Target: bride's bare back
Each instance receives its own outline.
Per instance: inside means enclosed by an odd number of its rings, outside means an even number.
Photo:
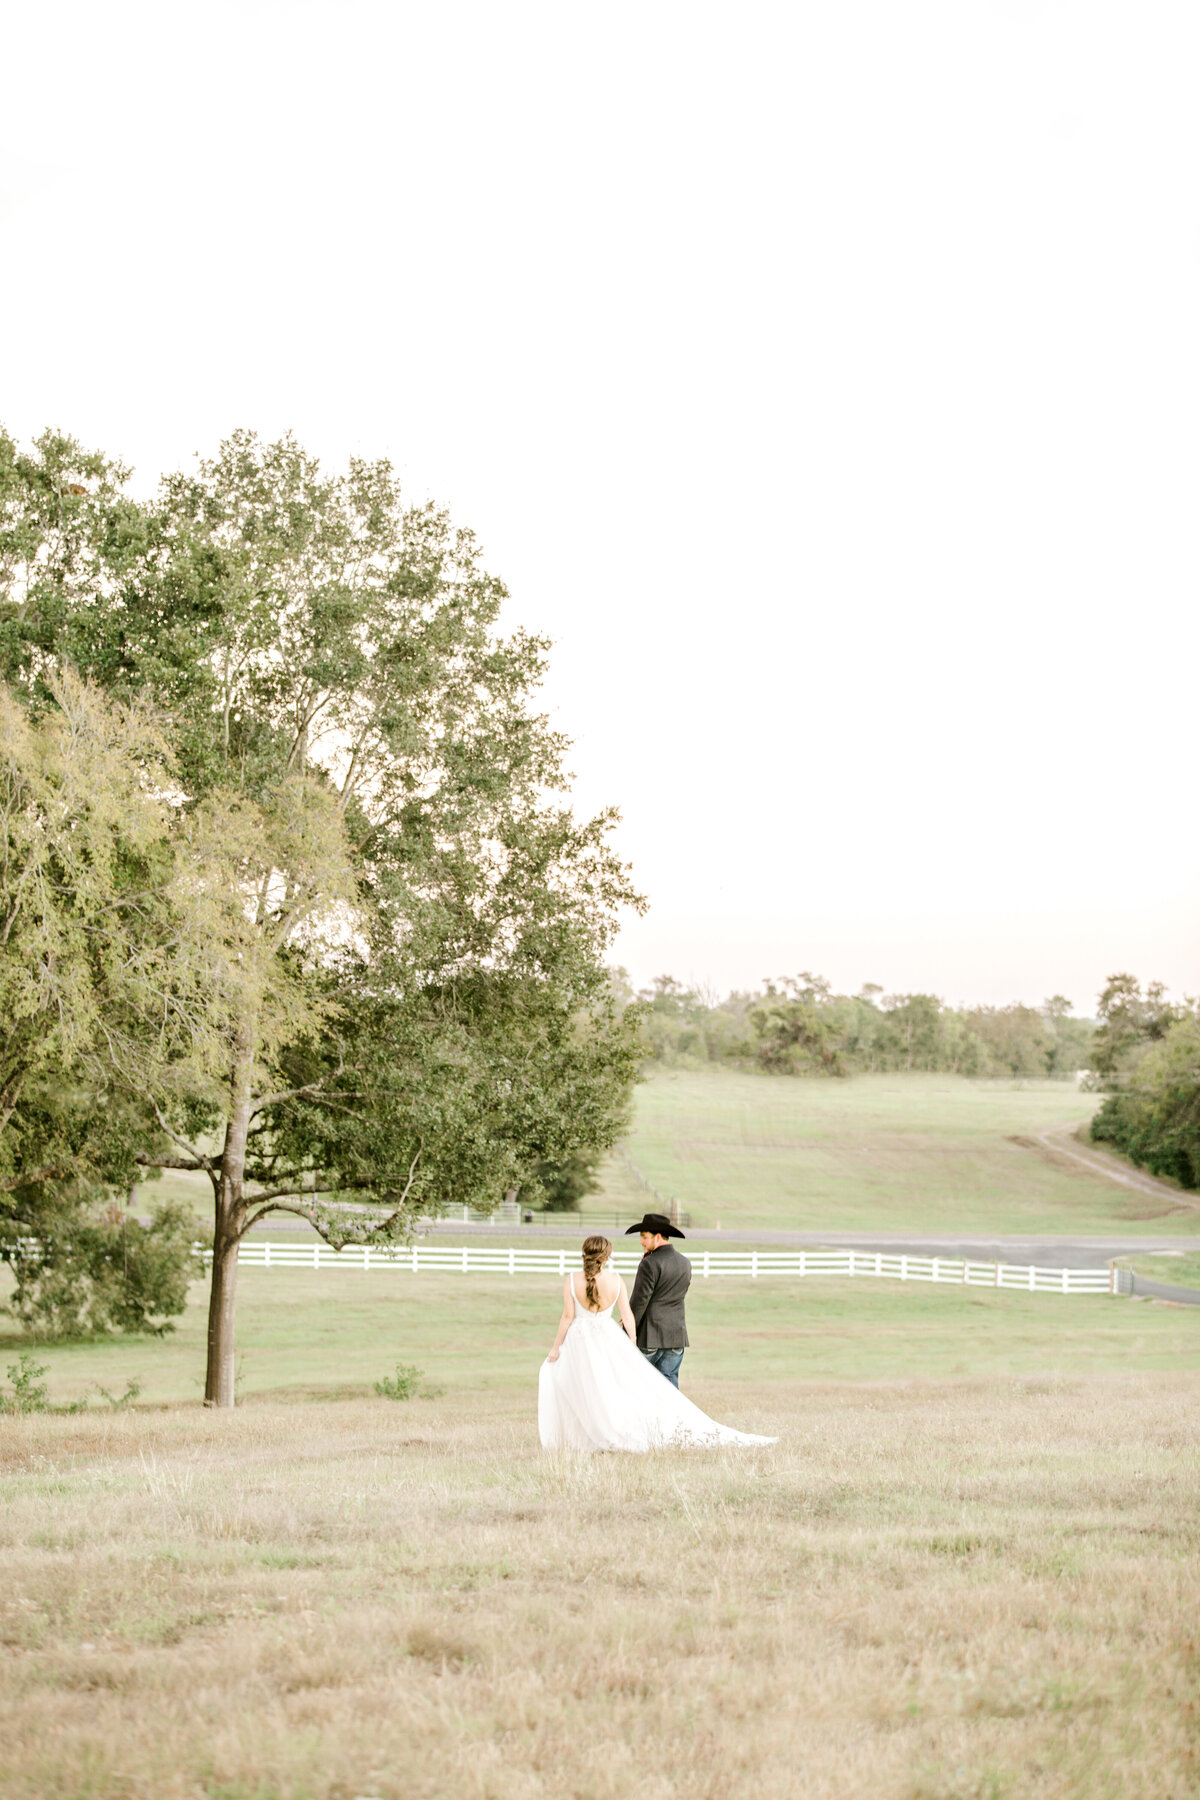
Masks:
[[[600,1297],[600,1306],[593,1308],[588,1304],[586,1296],[586,1276],[580,1272],[571,1275],[568,1280],[573,1295],[578,1306],[589,1313],[610,1311],[625,1287],[622,1278],[614,1272],[605,1270],[596,1279],[596,1287]]]

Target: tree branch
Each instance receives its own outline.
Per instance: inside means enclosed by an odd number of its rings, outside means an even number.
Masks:
[[[262,1208],[246,1220],[237,1233],[238,1240],[253,1226],[273,1211],[283,1211],[306,1219],[326,1242],[334,1243],[335,1235],[317,1215],[314,1208],[287,1202],[292,1199],[299,1200],[303,1191],[294,1186],[248,1197],[247,1205]],[[406,1181],[396,1204],[390,1213],[359,1238],[344,1238],[335,1247],[339,1249],[349,1242],[366,1242],[384,1232],[402,1214],[414,1181],[424,1144],[418,1146],[410,1165]],[[324,1191],[353,1191],[378,1185],[376,1182],[339,1183],[337,1188]],[[315,1187],[312,1191],[314,1200],[321,1189]]]
[[[181,1148],[187,1152],[195,1161],[196,1166],[203,1169],[212,1176],[214,1172],[212,1162],[199,1151],[189,1142],[173,1130],[166,1120],[156,1101],[151,1098],[150,1104],[161,1129]],[[160,1166],[171,1166],[165,1163]]]
[[[353,790],[353,781],[362,746],[361,741],[352,750],[344,781],[337,800],[337,809],[340,815],[344,815]]]
[[[258,1223],[272,1212],[283,1211],[306,1219],[326,1242],[333,1242],[332,1236],[312,1211],[297,1205],[292,1205],[273,1201],[272,1203],[248,1218],[236,1234],[239,1241],[252,1226]],[[260,1197],[255,1195],[252,1200],[256,1202]]]
[[[320,1092],[327,1081],[337,1078],[345,1069],[344,1059],[339,1052],[339,1063],[337,1069],[313,1082],[288,1090],[261,1097],[252,1107],[249,1116],[252,1118],[269,1107],[280,1104],[287,1100]]]

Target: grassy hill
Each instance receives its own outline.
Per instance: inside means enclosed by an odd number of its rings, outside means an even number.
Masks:
[[[675,1196],[697,1227],[797,1229],[821,1231],[1016,1232],[1059,1234],[1200,1234],[1200,1207],[1127,1191],[1031,1142],[1040,1131],[1085,1126],[1099,1099],[1060,1082],[981,1082],[944,1075],[862,1075],[846,1080],[798,1079],[715,1070],[657,1072],[638,1088],[626,1150],[633,1163],[665,1196]],[[601,1192],[587,1201],[588,1209],[612,1208],[623,1217],[657,1204],[620,1154],[603,1165]],[[141,1184],[139,1206],[170,1193],[194,1205],[201,1236],[211,1228],[212,1192],[206,1177],[166,1172],[158,1182]]]
[[[1098,1099],[1061,1083],[985,1083],[944,1075],[861,1075],[848,1080],[775,1078],[724,1071],[663,1071],[641,1085],[627,1149],[637,1167],[667,1196],[675,1196],[697,1227],[772,1227],[823,1231],[1022,1232],[1055,1234],[1200,1233],[1200,1209],[1125,1190],[1031,1142],[1041,1130],[1079,1127],[1089,1119]],[[618,1158],[604,1169],[604,1191],[595,1204],[642,1204],[646,1197]]]

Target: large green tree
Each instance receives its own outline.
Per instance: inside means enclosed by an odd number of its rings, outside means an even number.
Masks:
[[[1155,1174],[1171,1177],[1190,1190],[1200,1186],[1200,1001],[1170,1002],[1163,984],[1151,981],[1143,992],[1140,981],[1126,972],[1110,976],[1097,1004],[1102,1023],[1095,1037],[1093,1067],[1110,1091],[1092,1121],[1091,1134],[1096,1141],[1108,1141]]]
[[[830,1004],[831,994],[829,982],[806,971],[799,976],[765,984],[763,996],[750,1008],[749,1021],[757,1040],[757,1060],[770,1073],[817,1073],[840,1076],[847,1073]]]
[[[21,616],[10,608],[6,652],[12,674],[36,691],[41,658],[67,650],[96,680],[169,709],[180,799],[174,820],[181,889],[205,924],[180,936],[184,978],[209,996],[201,1043],[161,1044],[146,1024],[121,1047],[174,1150],[147,1140],[143,1162],[205,1172],[212,1184],[215,1216],[206,1400],[232,1405],[237,1247],[247,1228],[273,1209],[302,1212],[332,1243],[405,1233],[414,1215],[464,1200],[488,1207],[538,1165],[610,1145],[621,1128],[636,1064],[635,1020],[616,1011],[602,963],[620,905],[638,902],[607,841],[614,814],[576,822],[565,802],[564,742],[532,705],[547,646],[526,633],[499,634],[504,587],[484,570],[475,540],[432,506],[406,506],[388,464],[357,462],[329,476],[291,438],[269,445],[240,432],[192,474],[167,480],[158,505],[131,521],[115,474],[94,506],[92,534],[61,580],[25,577]]]
[[[1129,972],[1110,975],[1098,999],[1097,1007],[1100,1023],[1092,1042],[1092,1066],[1095,1072],[1107,1081],[1119,1081],[1127,1075],[1140,1058],[1146,1046],[1165,1038],[1171,1026],[1187,1015],[1189,1008],[1169,1001],[1164,984],[1155,981],[1148,983],[1143,994],[1141,982]]]

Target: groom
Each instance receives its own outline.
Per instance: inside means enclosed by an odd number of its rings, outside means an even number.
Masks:
[[[670,1238],[684,1238],[684,1233],[673,1226],[665,1215],[648,1212],[639,1223],[627,1228],[625,1235],[640,1234],[643,1255],[629,1301],[636,1323],[636,1344],[646,1357],[677,1389],[680,1363],[689,1341],[686,1329],[684,1301],[691,1279],[691,1263],[670,1244]]]

